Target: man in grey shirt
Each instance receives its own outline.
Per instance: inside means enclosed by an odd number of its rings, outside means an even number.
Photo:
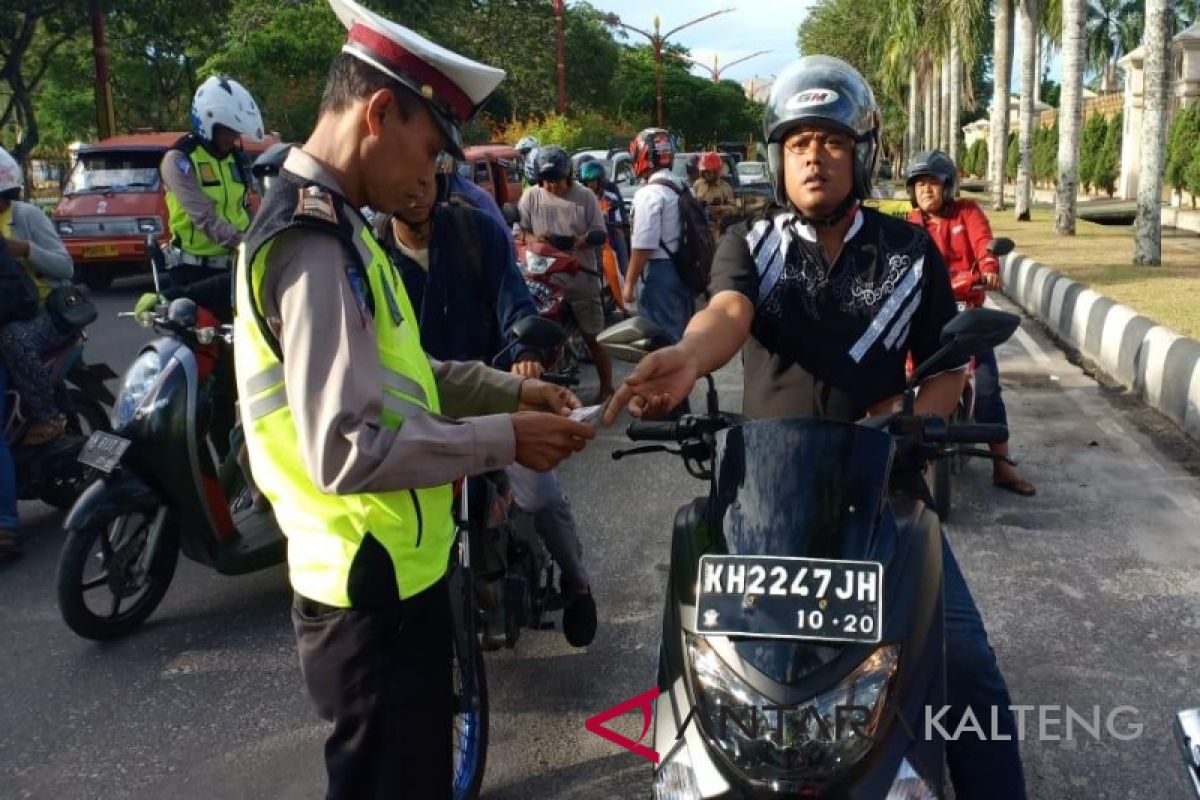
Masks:
[[[538,150],[535,157],[535,174],[538,184],[524,193],[519,203],[520,226],[526,236],[542,241],[551,236],[568,236],[574,239],[573,255],[585,269],[570,276],[564,275],[562,285],[566,298],[597,370],[600,386],[597,402],[605,402],[613,393],[612,364],[607,352],[599,345],[597,338],[604,328],[605,320],[600,294],[597,248],[587,245],[585,238],[589,231],[607,232],[606,223],[595,194],[574,180],[570,156],[561,147],[549,146]]]

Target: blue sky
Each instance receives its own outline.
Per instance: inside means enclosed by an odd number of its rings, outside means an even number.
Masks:
[[[709,12],[732,7],[737,11],[689,27],[675,36],[673,40],[690,48],[692,55],[710,65],[715,54],[723,64],[762,49],[770,52],[734,66],[721,77],[740,81],[752,78],[773,76],[783,67],[799,56],[796,44],[797,29],[813,4],[812,0],[651,0],[591,0],[595,7],[618,14],[623,21],[645,30],[652,30],[654,15],[660,16],[663,33]],[[1051,62],[1051,77],[1057,80],[1060,69],[1060,58],[1056,55]],[[641,36],[630,34],[629,42],[645,41]],[[1019,81],[1019,72],[1014,64],[1014,80]],[[697,68],[692,70],[699,75],[707,74]]]

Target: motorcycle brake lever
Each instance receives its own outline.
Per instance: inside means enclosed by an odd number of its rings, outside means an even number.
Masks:
[[[664,445],[647,445],[633,448],[613,451],[612,456],[613,460],[620,460],[625,457],[632,456],[663,452],[673,455],[681,455],[681,450]]]

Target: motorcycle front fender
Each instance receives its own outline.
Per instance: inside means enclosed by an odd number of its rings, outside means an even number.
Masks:
[[[145,481],[130,471],[126,470],[116,475],[98,480],[87,487],[71,509],[64,524],[64,529],[68,532],[85,528],[97,522],[112,519],[123,513],[138,509],[152,511],[163,503],[160,497]]]

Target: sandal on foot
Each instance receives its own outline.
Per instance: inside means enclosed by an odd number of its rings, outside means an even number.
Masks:
[[[1021,478],[1018,478],[1006,481],[993,481],[994,486],[1014,493],[1024,497],[1034,496],[1036,493],[1036,488],[1029,482]]]

